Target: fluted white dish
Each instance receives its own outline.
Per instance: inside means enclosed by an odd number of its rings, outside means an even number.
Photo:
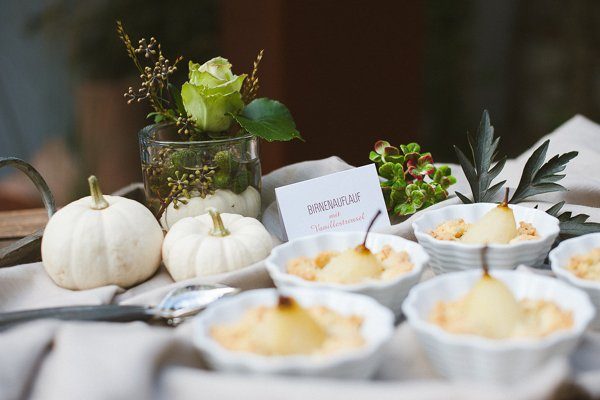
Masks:
[[[436,239],[430,235],[431,231],[444,222],[461,218],[468,223],[474,223],[490,210],[498,205],[494,203],[477,203],[471,204],[453,205],[430,211],[426,211],[412,224],[415,236],[431,257],[430,265],[436,274],[477,268],[481,268],[481,244],[469,244],[456,241],[445,241]],[[490,269],[511,269],[521,264],[532,266],[542,264],[559,233],[559,223],[558,219],[541,210],[515,205],[508,205],[513,210],[517,223],[523,221],[533,224],[539,235],[539,239],[518,242],[513,244],[489,244],[486,259]]]
[[[394,317],[390,311],[369,297],[355,294],[334,291],[294,288],[278,290],[274,289],[263,289],[248,291],[233,297],[221,299],[195,318],[194,325],[194,343],[200,349],[209,365],[220,371],[244,373],[273,374],[362,379],[370,377],[375,373],[383,358],[386,345],[392,337]],[[209,333],[212,326],[232,323],[239,320],[247,310],[260,306],[273,306],[277,304],[279,293],[293,297],[302,307],[324,306],[342,315],[348,316],[355,315],[363,318],[361,333],[366,342],[364,346],[330,355],[314,356],[301,355],[285,356],[265,356],[247,352],[237,352],[229,350],[220,345]]]
[[[596,329],[600,329],[600,316],[598,310],[600,310],[600,282],[579,278],[566,268],[571,257],[584,254],[590,252],[592,249],[600,247],[600,233],[595,233],[581,236],[563,241],[554,249],[550,253],[549,257],[552,270],[558,278],[585,291],[589,296],[597,311],[596,317],[591,325]]]
[[[473,271],[456,272],[437,276],[416,286],[411,291],[403,306],[403,310],[410,325],[432,364],[441,375],[454,379],[496,382],[509,382],[527,378],[533,371],[554,357],[567,356],[574,350],[588,325],[594,316],[594,309],[586,293],[557,279],[528,272],[499,270],[491,272],[494,277],[504,282],[511,290],[517,299],[542,299],[554,302],[563,309],[572,312],[575,325],[570,329],[556,332],[542,338],[527,338],[496,340],[469,334],[453,334],[430,322],[429,316],[437,301],[453,301],[467,294],[477,280],[481,278],[481,271]]]
[[[409,255],[410,261],[414,266],[412,270],[395,278],[386,280],[371,280],[356,284],[344,284],[309,281],[287,272],[287,265],[290,260],[300,257],[315,257],[322,251],[343,251],[355,247],[363,241],[365,232],[333,232],[309,236],[293,240],[274,248],[266,261],[266,267],[277,288],[297,287],[329,289],[363,294],[373,298],[393,311],[395,315],[401,315],[401,306],[409,291],[420,279],[421,275],[429,260],[429,256],[419,244],[394,235],[375,233],[368,234],[366,245],[372,252],[378,252],[386,245],[391,246],[394,251],[406,251]]]

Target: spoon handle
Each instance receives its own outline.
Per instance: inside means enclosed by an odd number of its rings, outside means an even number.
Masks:
[[[0,313],[0,329],[16,324],[44,318],[67,320],[108,321],[114,322],[145,321],[152,319],[155,315],[153,308],[142,306],[124,306],[109,304],[111,305],[75,306],[59,307]]]

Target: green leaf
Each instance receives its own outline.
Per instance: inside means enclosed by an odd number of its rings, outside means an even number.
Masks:
[[[394,165],[395,164],[387,162],[389,163],[384,163],[379,169],[379,175],[384,178],[387,179],[393,179],[394,177]]]
[[[183,103],[180,90],[178,90],[176,86],[171,83],[168,84],[168,89],[175,104],[173,105],[172,106],[177,116],[177,114],[187,116],[186,113]]]
[[[159,123],[168,119],[169,119],[169,116],[161,112],[151,112],[145,117],[148,118],[152,118],[154,119],[154,123]]]
[[[413,142],[406,145],[401,145],[400,147],[402,151],[405,155],[411,153],[419,153],[420,151],[420,146],[416,143]]]
[[[375,144],[374,146],[375,152],[381,155],[383,155],[385,150],[385,148],[390,146],[390,143],[386,141],[382,140],[378,140]]]
[[[506,180],[503,180],[493,185],[489,188],[487,190],[483,200],[482,201],[486,202],[490,202],[493,200],[493,196],[501,189],[506,182]]]
[[[512,203],[517,203],[529,197],[540,194],[559,191],[567,191],[562,185],[554,183],[563,179],[565,175],[557,173],[564,170],[569,161],[578,155],[578,152],[574,151],[554,156],[544,164],[544,160],[546,156],[550,141],[546,140],[535,150],[528,159],[523,170],[519,184],[510,201]]]
[[[239,124],[244,129],[251,134],[269,141],[288,141],[295,138],[303,140],[296,128],[292,115],[286,107],[281,103],[277,101],[265,98],[262,98],[254,100],[244,108],[241,114],[236,115],[230,114]]]
[[[403,188],[397,189],[393,188],[390,194],[390,200],[393,206],[394,205],[399,203],[403,203],[406,201],[407,197],[405,192]]]
[[[590,222],[585,222],[589,219],[589,215],[583,214],[572,215],[572,212],[568,211],[558,214],[566,202],[562,201],[549,208],[546,212],[547,213],[558,218],[559,220],[560,233],[561,237],[568,237],[579,236],[587,234],[600,232],[600,223]]]
[[[404,161],[404,156],[397,154],[390,154],[392,155],[388,155],[382,156],[382,160],[383,160],[386,162],[390,162],[402,164]]]
[[[409,215],[414,214],[417,210],[417,209],[414,204],[410,203],[405,203],[398,205],[394,210],[395,213],[401,215]]]
[[[376,151],[371,151],[369,154],[369,159],[374,162],[377,163],[381,162],[381,155],[375,152]]]
[[[547,213],[555,217],[558,217],[560,211],[566,202],[564,201],[562,201],[558,203],[549,208],[546,212]],[[537,208],[537,207],[538,206],[534,207]]]
[[[468,198],[464,195],[459,192],[455,192],[455,193],[464,204],[472,204],[473,202],[472,200]]]
[[[491,201],[494,195],[504,183],[494,185],[490,187],[491,183],[499,174],[503,168],[507,157],[502,158],[494,164],[497,153],[500,137],[494,138],[494,129],[490,122],[488,110],[484,110],[476,136],[467,135],[472,161],[458,147],[454,146],[457,157],[470,186],[473,197],[473,202],[484,202]],[[462,199],[467,197],[463,195]]]

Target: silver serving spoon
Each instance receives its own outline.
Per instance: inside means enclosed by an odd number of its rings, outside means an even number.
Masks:
[[[46,318],[68,320],[109,321],[113,322],[148,321],[159,321],[175,327],[186,318],[200,312],[210,304],[222,297],[239,293],[240,289],[218,284],[201,284],[199,285],[189,285],[171,290],[157,306],[115,305],[71,306],[0,313],[0,329],[21,323],[37,319]]]

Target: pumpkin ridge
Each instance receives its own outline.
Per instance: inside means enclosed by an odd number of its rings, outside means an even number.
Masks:
[[[103,216],[103,224],[104,222],[104,218],[108,217],[111,219],[118,219],[118,223],[126,225],[124,230],[130,226],[135,228],[137,231],[138,226],[134,220],[138,217],[131,212],[128,212],[122,209],[122,207],[117,204],[127,204],[127,202],[119,201],[111,204],[111,211],[113,215],[108,214]],[[143,279],[143,268],[128,267],[127,271],[119,271],[125,273],[134,275],[134,277],[132,285],[136,284]],[[119,264],[116,269],[122,269],[124,264],[129,265],[131,260],[123,260],[121,259]],[[111,274],[114,267],[114,265],[111,265]],[[111,261],[114,261],[114,257],[111,257]],[[137,239],[139,242],[140,238],[138,235]],[[112,243],[107,241],[105,237],[105,242]],[[117,245],[121,245],[119,242]],[[143,234],[144,232],[139,232]]]
[[[105,258],[108,264],[107,268],[103,269],[103,273],[102,282],[107,282],[109,276],[113,270],[113,259],[111,256],[112,250],[109,245],[101,246],[103,250]],[[110,243],[107,239],[106,225],[105,216],[102,210],[98,210],[98,216],[97,216],[100,220],[100,226],[101,232],[102,242],[106,244]],[[106,212],[110,212],[115,209],[112,204],[109,203],[109,207],[106,208],[106,210],[111,209],[111,211]]]
[[[96,215],[90,211],[89,204],[87,204],[83,207],[86,207],[78,217],[71,235],[70,251],[68,268],[72,283],[71,287],[82,287],[80,274],[74,274],[73,261],[80,263],[85,261],[80,259],[74,253],[77,249],[81,248],[80,241],[87,237],[86,233],[88,225],[90,227],[89,220]]]
[[[46,235],[47,232],[53,232],[61,228],[56,219],[51,218],[46,227],[42,240],[42,259],[46,258],[46,262],[42,263],[54,282],[60,286],[74,287],[73,279],[70,270],[70,261],[72,258],[72,244],[73,230],[68,232],[67,235],[59,235],[57,239],[54,235],[50,240],[50,235]],[[60,265],[61,261],[56,259],[54,254],[44,257],[44,254],[48,254],[48,246],[53,247],[58,246],[64,249],[65,253],[69,254],[68,274],[64,272],[64,265]],[[59,215],[61,219],[65,217],[73,219],[79,219],[86,210],[77,206],[76,208],[60,208],[54,215]]]

